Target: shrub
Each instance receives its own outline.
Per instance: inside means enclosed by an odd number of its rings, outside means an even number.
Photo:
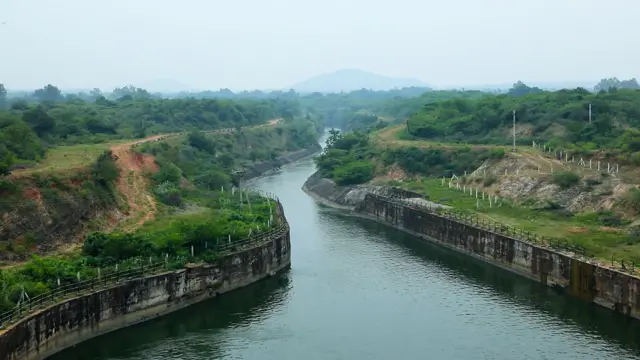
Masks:
[[[172,206],[178,206],[182,205],[181,191],[174,183],[168,182],[164,182],[154,188],[154,194],[159,198],[162,203]]]
[[[333,177],[335,182],[339,185],[345,186],[364,183],[369,181],[373,178],[375,166],[371,162],[361,161],[357,161],[338,168],[333,171]]]
[[[119,170],[114,161],[113,156],[111,151],[106,151],[99,156],[93,167],[93,176],[96,182],[97,182],[104,186],[109,186],[118,179],[120,174]]]
[[[182,171],[177,166],[170,162],[162,162],[159,171],[154,176],[154,180],[158,183],[162,183],[169,182],[174,184],[178,184],[182,177]]]
[[[578,184],[580,180],[580,176],[570,171],[564,171],[558,172],[553,174],[552,182],[558,186],[563,189],[567,189],[572,187]]]
[[[504,149],[500,148],[496,148],[489,151],[489,158],[494,159],[501,159],[505,157],[505,153]]]

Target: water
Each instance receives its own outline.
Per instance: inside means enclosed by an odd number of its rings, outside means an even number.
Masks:
[[[253,186],[279,195],[291,225],[292,237],[292,268],[288,273],[157,319],[88,341],[51,358],[56,360],[175,359],[191,360],[228,359],[282,360],[431,359],[463,360],[472,359],[554,359],[640,359],[640,327],[637,322],[584,302],[556,294],[551,289],[457,253],[434,246],[378,224],[342,216],[333,210],[318,205],[299,189],[315,168],[311,160],[284,169],[277,174],[255,181]]]

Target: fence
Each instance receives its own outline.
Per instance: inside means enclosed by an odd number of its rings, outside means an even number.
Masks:
[[[22,296],[15,308],[0,315],[0,330],[11,324],[46,306],[54,304],[64,299],[81,295],[107,288],[118,283],[140,278],[170,270],[170,257],[166,255],[162,258],[149,258],[148,262],[141,258],[137,258],[138,262],[120,270],[117,264],[113,269],[106,270],[98,269],[98,275],[90,279],[77,281],[59,285],[51,290],[31,298],[23,291]],[[276,222],[275,226],[264,232],[256,233],[244,239],[217,244],[206,250],[216,252],[220,255],[226,255],[254,247],[264,243],[284,234],[290,228],[284,214],[283,207],[275,195],[252,190],[250,192],[276,201],[275,218]],[[179,257],[173,260],[180,260]],[[193,247],[191,251],[193,257]]]
[[[489,219],[479,217],[477,214],[458,210],[429,206],[419,200],[424,197],[416,193],[415,197],[409,198],[391,194],[385,196],[374,194],[370,194],[375,197],[417,210],[423,211],[450,219],[455,221],[497,234],[503,235],[523,242],[530,243],[549,250],[560,252],[566,255],[594,265],[614,269],[629,274],[635,274],[637,263],[630,261],[626,261],[612,257],[610,263],[597,259],[593,254],[589,254],[585,248],[576,244],[572,244],[565,240],[543,236]]]

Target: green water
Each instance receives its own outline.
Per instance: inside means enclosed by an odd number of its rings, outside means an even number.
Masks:
[[[434,246],[378,224],[346,217],[317,204],[299,189],[314,168],[312,161],[305,161],[272,176],[255,181],[251,186],[279,194],[292,230],[292,269],[282,275],[152,321],[105,335],[62,352],[51,358],[57,360],[153,359],[160,360],[249,359],[253,360],[376,359],[442,359],[446,360],[495,359],[515,360],[524,359],[640,359],[640,327],[637,322],[584,302],[559,295],[538,284],[457,253]]]

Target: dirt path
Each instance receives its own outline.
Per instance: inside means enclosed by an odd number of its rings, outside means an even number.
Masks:
[[[157,205],[155,199],[149,191],[150,182],[146,174],[158,171],[158,167],[153,156],[136,152],[134,148],[139,145],[150,142],[162,141],[185,133],[171,133],[151,136],[143,139],[138,139],[112,145],[108,147],[117,158],[116,163],[121,172],[116,187],[127,203],[129,209],[125,212],[126,218],[119,221],[114,221],[105,230],[109,231],[121,226],[124,231],[133,231],[154,218],[157,211]],[[50,255],[58,255],[73,252],[81,247],[83,236],[79,236],[77,240],[72,243],[64,244]],[[240,128],[245,129],[263,128],[280,124],[283,119],[273,119],[264,124]],[[0,269],[14,268],[29,263],[27,260],[4,264],[0,264]],[[206,131],[206,133],[234,133],[234,128]]]
[[[141,154],[133,150],[134,146],[138,146],[142,144],[150,142],[161,141],[174,136],[181,135],[181,133],[171,133],[173,134],[156,135],[133,141],[112,146],[110,149],[117,158],[116,163],[119,166],[121,173],[117,183],[117,188],[120,194],[122,194],[129,208],[127,220],[135,219],[135,222],[129,224],[124,227],[124,231],[132,231],[141,226],[148,221],[153,220],[157,211],[157,205],[154,197],[150,194],[148,190],[150,183],[146,173],[154,173],[159,170],[154,157],[147,154]],[[244,127],[241,129],[256,128],[260,128],[270,126],[274,126],[281,123],[282,119],[272,119],[265,124],[248,127]],[[233,133],[235,129],[230,128],[207,131],[207,133]]]
[[[114,146],[110,148],[120,169],[120,176],[117,182],[117,188],[119,192],[127,202],[129,209],[128,213],[129,218],[134,217],[138,219],[134,224],[125,228],[125,231],[129,231],[143,224],[147,221],[153,219],[156,211],[156,205],[155,201],[147,191],[149,181],[145,176],[145,172],[154,172],[158,170],[155,160],[152,156],[140,154],[136,152],[132,149],[132,145],[158,140],[161,136],[153,136],[146,139]]]

